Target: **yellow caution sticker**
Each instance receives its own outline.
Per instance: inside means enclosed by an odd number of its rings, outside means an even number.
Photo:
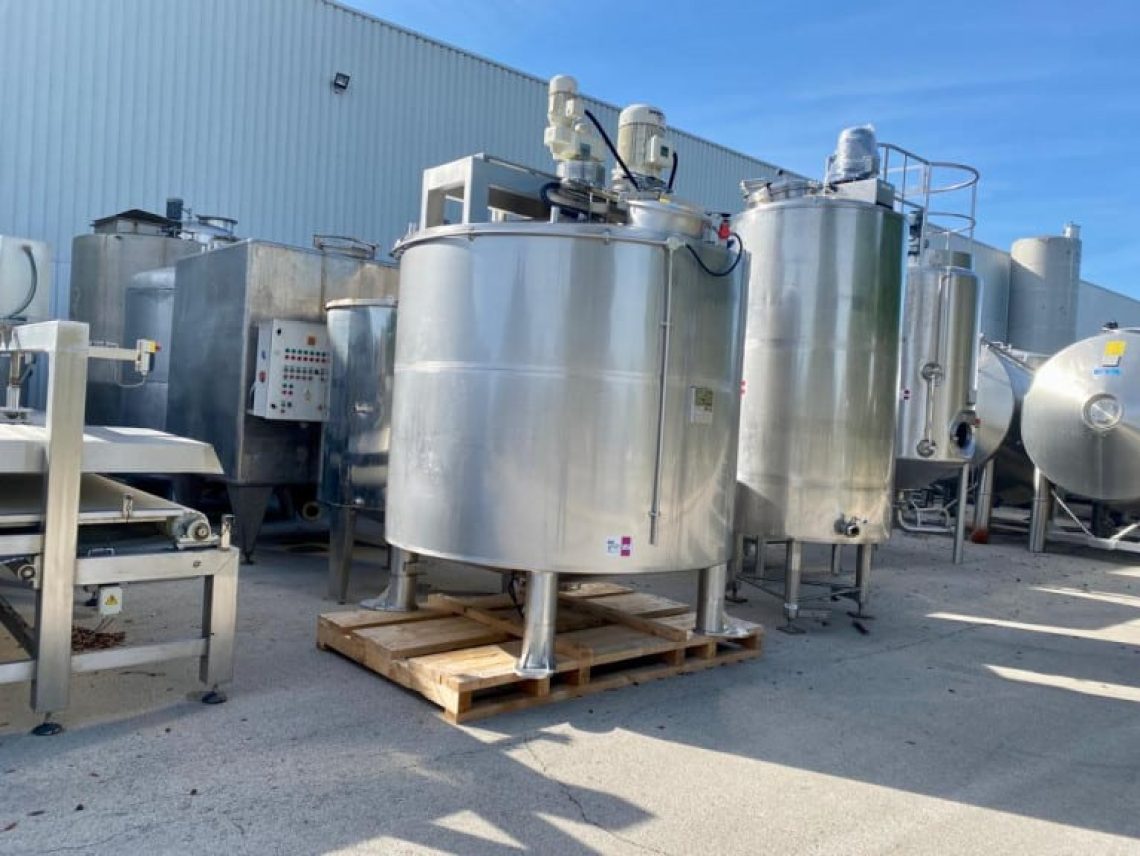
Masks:
[[[1111,340],[1105,343],[1104,357],[1122,357],[1126,350],[1127,341],[1121,340]]]

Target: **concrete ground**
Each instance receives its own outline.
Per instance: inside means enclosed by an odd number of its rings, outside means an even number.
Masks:
[[[769,626],[765,655],[757,660],[456,727],[443,723],[431,704],[314,645],[315,616],[327,608],[323,556],[267,544],[242,579],[236,681],[227,704],[210,708],[197,702],[194,664],[184,662],[78,677],[64,735],[32,738],[27,686],[0,686],[0,853],[223,853],[694,854],[1139,853],[1140,845],[1140,568],[1123,557],[1072,550],[1033,558],[1017,543],[970,547],[964,567],[950,566],[948,541],[896,535],[877,557],[874,620],[862,635],[844,613],[798,637],[774,632],[781,621],[777,602],[754,591],[733,613]],[[122,627],[135,642],[191,627],[199,611],[196,591],[187,585],[129,588]],[[373,594],[382,586],[381,551],[364,549],[358,553],[354,596]],[[437,568],[430,579],[443,588],[495,588],[498,578]],[[636,586],[689,600],[696,590],[691,575],[637,579]],[[79,610],[81,624],[95,624],[89,611]]]

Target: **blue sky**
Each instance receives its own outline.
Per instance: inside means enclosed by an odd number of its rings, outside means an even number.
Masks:
[[[648,100],[665,109],[671,125],[799,172],[817,176],[840,127],[872,121],[883,138],[935,159],[969,162],[981,171],[977,237],[1004,249],[1019,236],[1058,233],[1067,219],[1082,224],[1084,278],[1140,298],[1140,0],[958,2],[953,4],[803,0],[792,2],[703,3],[677,0],[578,0],[347,0],[350,6],[541,77],[570,72],[589,95],[617,104]]]

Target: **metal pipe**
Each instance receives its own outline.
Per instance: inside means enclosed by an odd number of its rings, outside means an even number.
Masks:
[[[558,575],[554,573],[533,572],[528,576],[525,606],[525,632],[520,656],[515,667],[515,673],[521,677],[531,679],[547,678],[554,674],[556,667],[555,644],[558,585]]]
[[[362,608],[391,612],[412,612],[418,609],[416,598],[416,577],[418,573],[414,567],[418,562],[418,555],[390,545],[392,553],[392,566],[388,586],[379,597],[365,600],[360,603]]]
[[[662,322],[661,361],[658,382],[659,399],[656,432],[656,445],[654,459],[651,507],[649,513],[650,520],[649,545],[657,544],[658,525],[660,514],[660,497],[666,416],[669,356],[670,352],[672,312],[673,270],[675,249],[671,244],[666,249],[666,277],[664,301],[664,314]]]
[[[1035,468],[1033,480],[1034,484],[1034,494],[1030,521],[1028,549],[1032,553],[1041,553],[1045,551],[1047,536],[1053,513],[1053,485],[1040,470]]]
[[[962,564],[964,560],[964,548],[966,528],[966,508],[968,501],[970,474],[970,464],[962,464],[960,472],[956,507],[952,561],[956,565]]]
[[[975,543],[988,543],[990,522],[993,506],[993,493],[995,462],[991,457],[980,471],[977,483],[974,513],[973,532],[970,539]]]
[[[699,571],[698,598],[695,627],[695,632],[702,635],[716,637],[738,638],[747,634],[747,630],[731,620],[725,613],[725,605],[728,576],[727,565],[719,564]]]

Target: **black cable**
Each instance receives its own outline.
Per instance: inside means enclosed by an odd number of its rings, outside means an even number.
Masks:
[[[587,109],[583,113],[593,124],[598,131],[610,152],[615,159],[618,165],[636,190],[641,190],[640,186],[635,178],[617,151],[610,138],[604,128],[591,111]]]
[[[31,246],[27,244],[22,244],[21,248],[28,258],[32,274],[30,288],[26,298],[21,305],[7,316],[9,318],[14,318],[21,315],[31,304],[35,297],[38,290],[38,267]]]
[[[743,243],[741,237],[735,232],[731,232],[731,237],[736,241],[738,248],[735,258],[728,268],[722,271],[715,271],[709,268],[691,245],[686,244],[686,247],[703,270],[708,274],[715,277],[724,277],[730,275],[740,263],[743,253]]]
[[[669,193],[673,192],[674,183],[678,168],[679,158],[675,148],[672,153],[672,166],[666,187],[666,192]]]

